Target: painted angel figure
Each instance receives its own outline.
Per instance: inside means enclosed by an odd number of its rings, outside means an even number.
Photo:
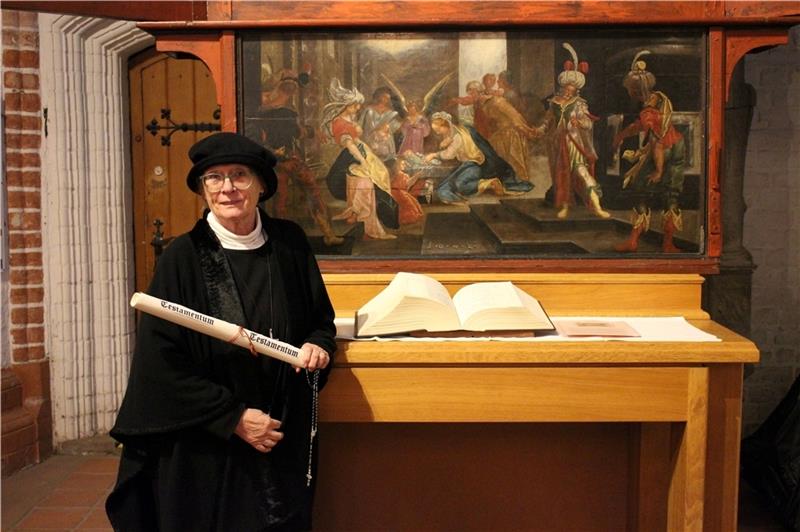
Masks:
[[[425,138],[429,136],[431,132],[429,117],[441,103],[441,94],[444,87],[455,73],[451,72],[438,81],[426,94],[421,102],[414,100],[407,100],[400,89],[385,75],[380,74],[392,92],[392,102],[395,106],[399,115],[404,118],[398,130],[403,134],[403,139],[397,152],[401,156],[410,152],[417,154],[423,153]]]

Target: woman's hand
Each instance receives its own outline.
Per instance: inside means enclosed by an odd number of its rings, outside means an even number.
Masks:
[[[330,361],[330,357],[327,351],[316,345],[311,343],[305,343],[301,348],[300,357],[303,367],[309,371],[313,371],[327,367]],[[298,373],[302,368],[296,368]]]
[[[278,431],[281,425],[279,421],[273,419],[261,410],[252,408],[248,408],[243,413],[235,429],[235,434],[255,448],[259,452],[266,453],[270,452],[278,443],[283,437],[283,433]]]

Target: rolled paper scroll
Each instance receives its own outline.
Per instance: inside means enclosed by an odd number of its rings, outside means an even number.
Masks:
[[[299,358],[301,350],[287,343],[276,340],[220,319],[209,316],[183,306],[136,291],[131,298],[130,305],[139,310],[206,335],[229,342],[244,348],[288,363],[297,367],[303,367]]]

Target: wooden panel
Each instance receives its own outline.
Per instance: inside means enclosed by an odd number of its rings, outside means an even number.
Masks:
[[[743,369],[741,365],[712,365],[709,369],[710,375],[707,454],[707,468],[705,494],[706,505],[705,518],[705,530],[736,530],[739,477],[739,458],[741,434],[741,413]]]
[[[720,174],[722,170],[722,147],[724,143],[724,115],[725,105],[724,82],[724,32],[718,28],[712,28],[708,36],[709,48],[708,73],[709,82],[708,99],[708,115],[707,178],[707,188],[708,194],[706,215],[708,227],[707,233],[706,252],[710,257],[719,257],[722,252],[721,197]]]
[[[720,24],[793,23],[800,18],[796,2],[745,2],[712,0],[687,2],[674,0],[654,2],[644,0],[544,2],[507,0],[487,2],[476,0],[465,0],[460,2],[417,0],[382,2],[355,0],[334,2],[315,0],[273,0],[254,2],[231,2],[231,20],[249,26],[296,26],[323,25],[333,27],[349,26],[406,25],[417,27],[441,24],[472,25],[536,25],[549,24],[572,25],[623,24],[678,24],[685,23]]]
[[[606,421],[679,421],[687,418],[687,389],[689,371],[685,368],[483,368],[478,371],[472,368],[333,368],[327,390],[322,395],[321,419],[325,421],[370,422],[440,422]]]
[[[672,458],[675,451],[671,445],[671,425],[666,423],[649,423],[639,425],[631,440],[631,482],[629,492],[628,530],[644,532],[667,529],[667,513],[663,510],[668,497],[669,485],[663,480],[670,477]]]
[[[703,280],[699,275],[639,274],[499,274],[470,273],[466,274],[429,274],[444,284],[452,293],[466,284],[476,282],[508,280],[538,299],[550,315],[605,315],[673,316],[680,315],[694,319],[703,319],[709,317],[701,308],[701,288]],[[330,297],[339,316],[352,316],[354,311],[373,297],[391,281],[393,274],[325,274],[324,278]]]
[[[782,17],[797,17],[800,13],[800,3],[796,0],[729,0],[725,2],[725,16],[732,18],[747,18],[767,20]]]
[[[705,478],[708,393],[708,370],[704,368],[690,369],[688,388],[688,414],[680,442],[668,498],[668,530],[693,531],[703,531],[704,498],[705,494],[704,482]]]
[[[628,469],[628,435],[632,427],[625,423],[601,424],[347,424],[325,423],[320,428],[321,447],[314,510],[314,530],[365,531],[522,531],[531,532],[624,531],[626,526]],[[655,511],[665,516],[665,504],[664,499],[653,501]],[[665,474],[659,480],[664,486],[669,480]]]

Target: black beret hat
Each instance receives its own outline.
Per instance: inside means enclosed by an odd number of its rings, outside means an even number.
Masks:
[[[271,152],[259,144],[240,134],[228,132],[222,132],[211,135],[200,140],[191,147],[188,153],[193,165],[187,176],[187,185],[193,192],[201,194],[201,185],[198,179],[209,167],[220,164],[245,164],[258,174],[265,189],[259,197],[259,201],[263,201],[274,195],[277,187],[277,179],[274,169],[276,158]]]

